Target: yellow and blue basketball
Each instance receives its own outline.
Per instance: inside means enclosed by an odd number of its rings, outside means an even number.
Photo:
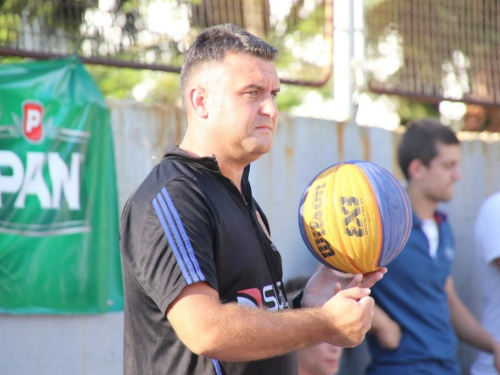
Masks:
[[[335,164],[319,173],[307,187],[301,199],[299,211],[299,226],[302,237],[308,249],[323,264],[340,272],[351,274],[372,272],[388,264],[400,253],[407,241],[412,226],[412,211],[406,191],[397,179],[385,169],[373,163],[364,161],[348,161]]]

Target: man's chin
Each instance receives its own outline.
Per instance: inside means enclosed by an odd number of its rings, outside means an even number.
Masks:
[[[452,192],[446,195],[443,195],[440,199],[441,202],[449,202],[453,197],[454,193]]]
[[[267,153],[271,150],[272,146],[272,140],[267,141],[269,142],[260,142],[251,146],[252,147],[248,148],[252,154],[259,155],[259,156]]]

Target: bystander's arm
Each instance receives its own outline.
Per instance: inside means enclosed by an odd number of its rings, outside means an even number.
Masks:
[[[449,276],[446,283],[445,288],[448,297],[448,301],[450,308],[451,322],[457,334],[460,339],[476,348],[493,354],[494,356],[496,369],[500,374],[500,344],[485,330],[474,316],[463,303],[458,296],[455,290],[452,277]]]
[[[493,260],[493,265],[494,263],[499,270],[500,270],[500,258],[497,258]]]
[[[375,335],[381,347],[385,349],[393,350],[398,348],[402,335],[401,329],[398,323],[391,318],[386,312],[377,305],[374,305],[374,316],[372,322],[372,327],[368,333]]]

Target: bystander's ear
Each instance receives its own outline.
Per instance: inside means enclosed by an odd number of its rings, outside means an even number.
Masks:
[[[196,115],[204,119],[208,118],[208,108],[207,104],[208,94],[204,88],[197,86],[190,88],[189,95],[189,105],[192,109],[192,112]]]
[[[420,159],[414,159],[409,163],[408,168],[408,175],[410,180],[419,180],[422,175],[425,166]]]

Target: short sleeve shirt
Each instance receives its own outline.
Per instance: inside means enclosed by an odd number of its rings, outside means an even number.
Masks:
[[[429,242],[422,228],[420,219],[413,214],[413,226],[407,243],[399,255],[387,266],[388,270],[383,279],[377,282],[372,288],[372,295],[376,303],[393,319],[399,324],[402,330],[402,336],[398,349],[388,350],[381,347],[375,337],[371,335],[367,336],[372,357],[372,361],[367,371],[368,375],[399,374],[458,375],[460,371],[456,355],[457,338],[451,324],[445,284],[450,275],[455,249],[451,228],[445,215],[437,211],[435,217],[439,230],[439,242],[436,254],[433,258],[429,252]]]
[[[177,337],[164,313],[186,285],[205,281],[218,291],[222,303],[234,303],[271,310],[282,310],[287,304],[282,281],[281,257],[270,237],[267,219],[252,196],[248,178],[249,166],[245,171],[242,182],[243,195],[231,181],[222,175],[215,158],[195,158],[178,148],[171,146],[165,156],[128,200],[123,210],[120,225],[120,234],[125,286],[124,371],[126,375],[188,374],[192,375],[225,374],[296,374],[296,356],[290,354],[260,361],[229,363],[199,356],[191,352]]]

